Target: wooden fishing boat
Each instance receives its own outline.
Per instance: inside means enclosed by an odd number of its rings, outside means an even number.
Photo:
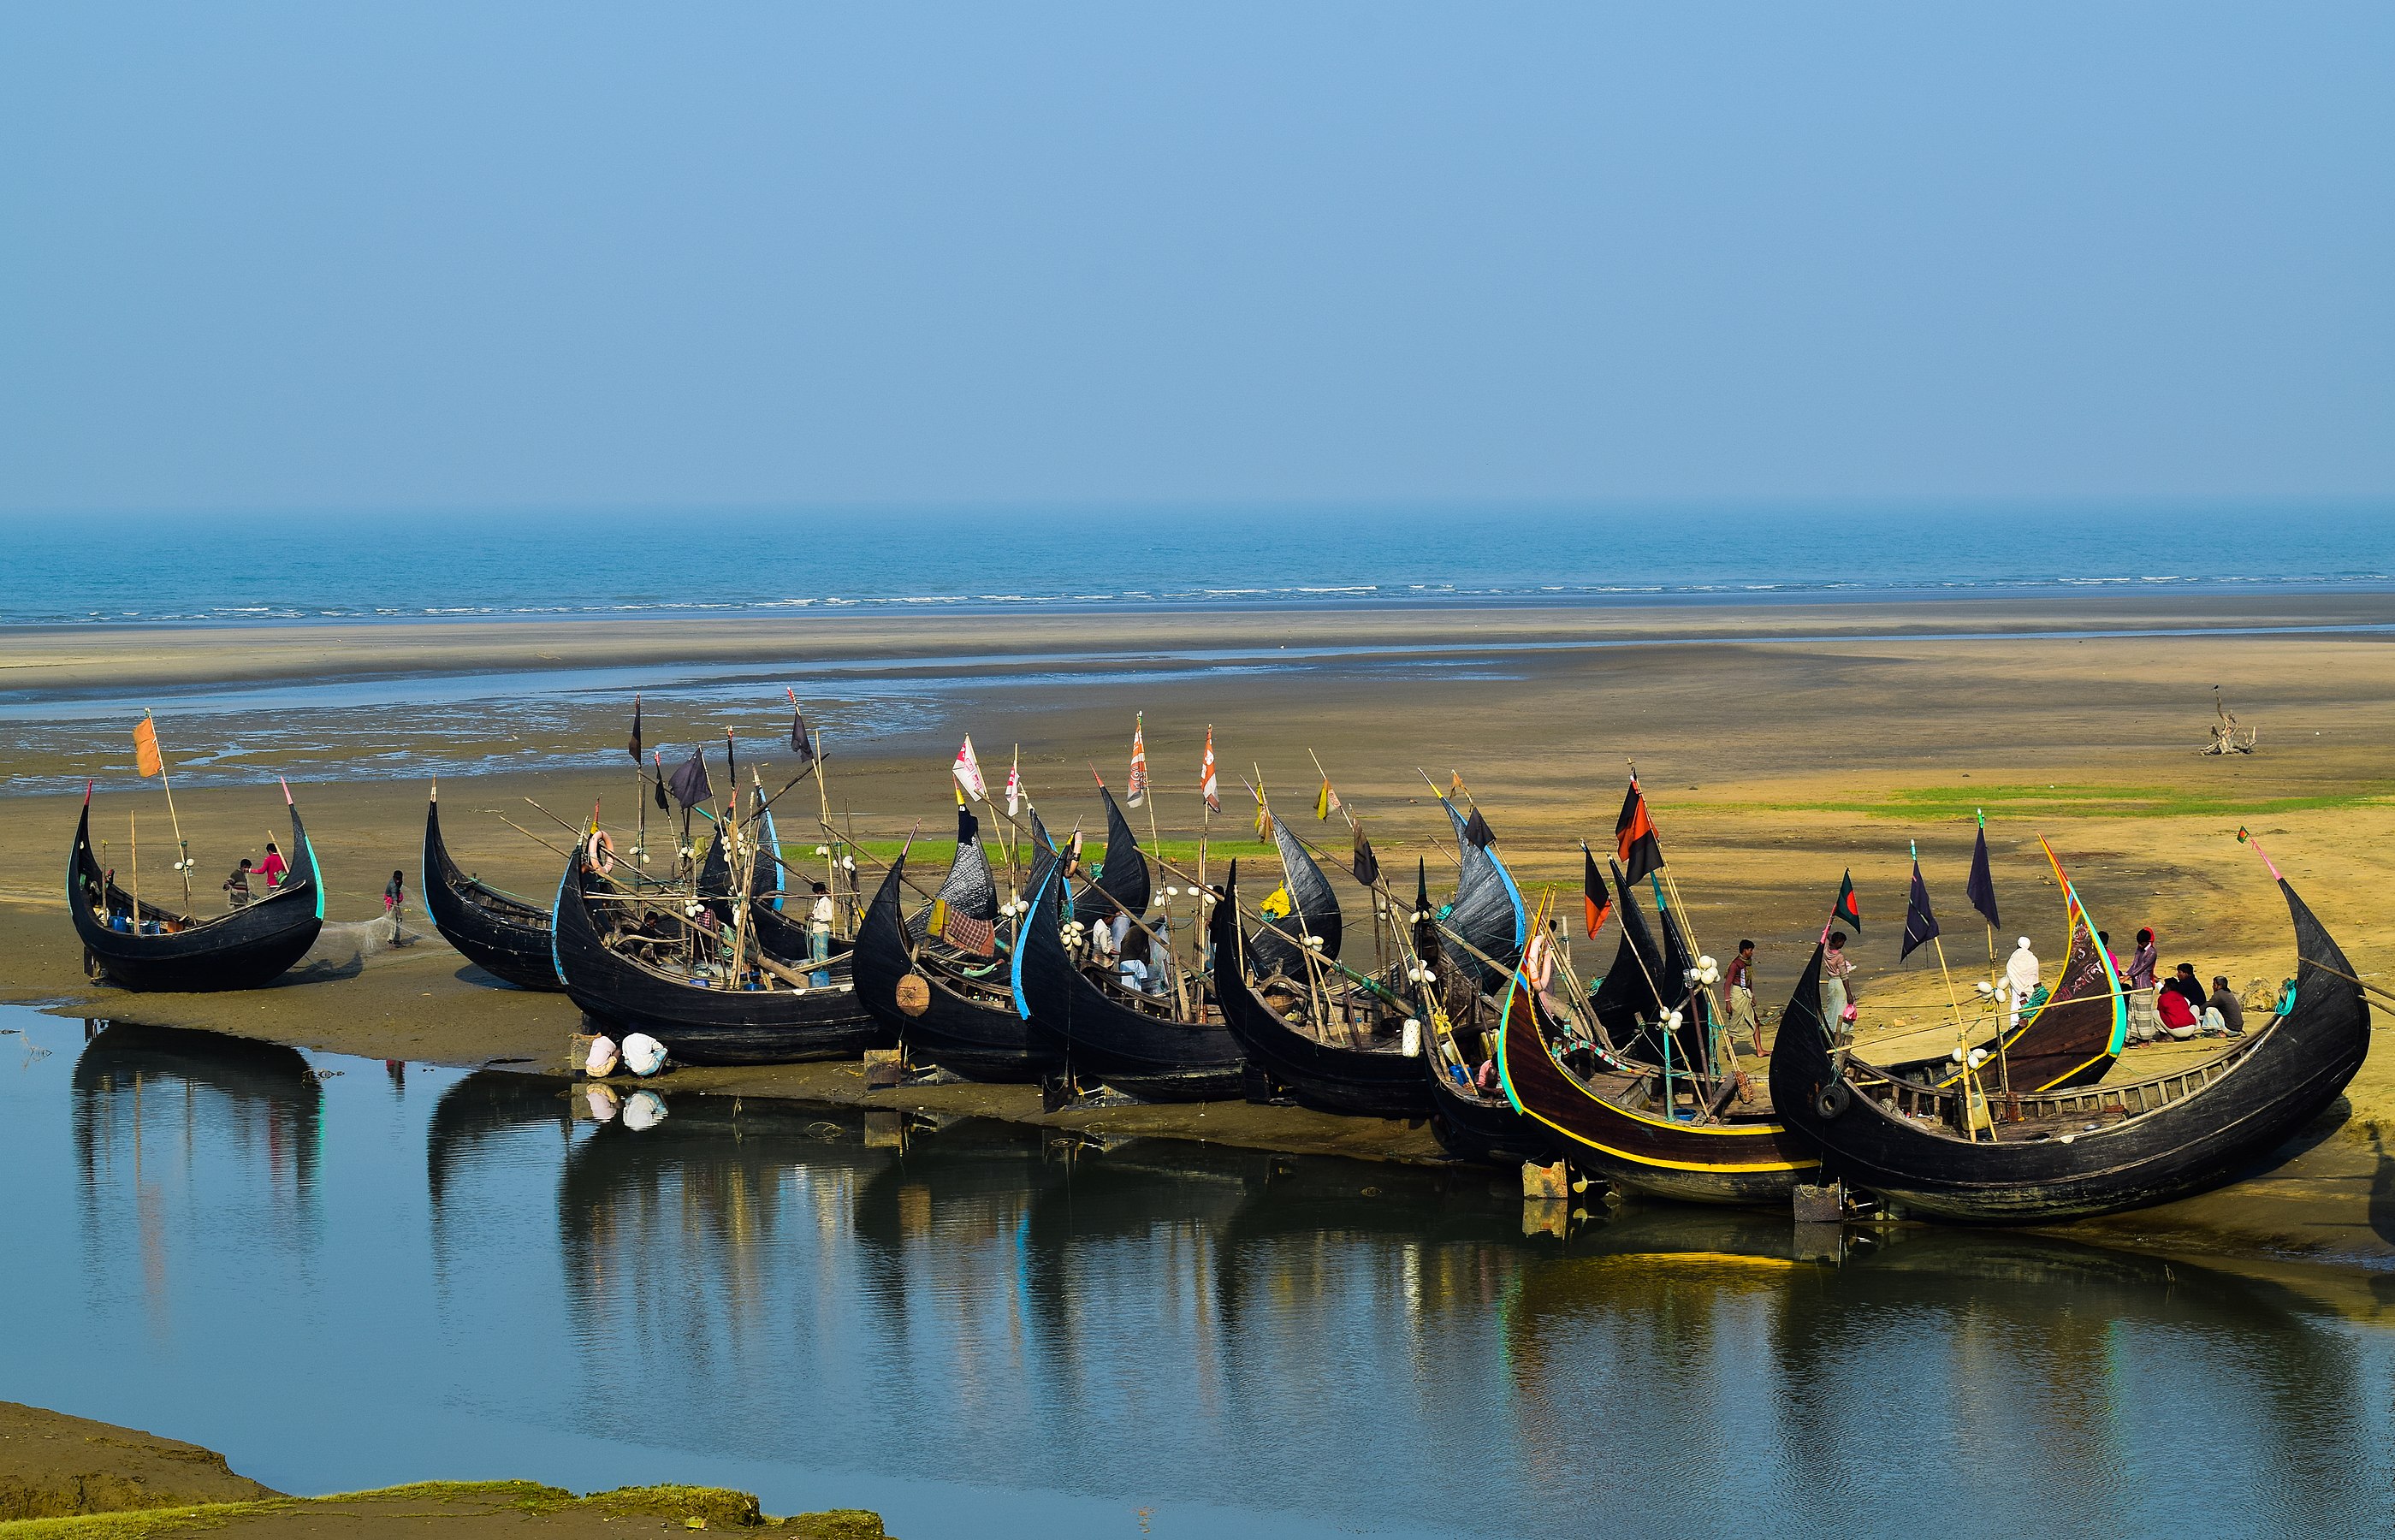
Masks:
[[[1154,1100],[1198,1100],[1238,1095],[1244,1059],[1237,1042],[1201,1000],[1194,1004],[1198,1020],[1180,1020],[1171,995],[1145,996],[1094,979],[1077,964],[1063,940],[1065,871],[1052,863],[1041,875],[1018,929],[1010,975],[1016,1009],[1028,1023],[1031,1041],[1054,1058],[1067,1077],[1099,1081],[1139,1098]]]
[[[1238,916],[1236,861],[1209,922],[1214,953],[1214,991],[1225,1027],[1249,1061],[1304,1104],[1335,1112],[1397,1118],[1427,1116],[1431,1087],[1418,1061],[1424,1029],[1419,1017],[1411,1018],[1414,1052],[1407,1052],[1407,1012],[1395,1007],[1393,993],[1310,962],[1287,933],[1267,926],[1250,938]],[[1328,886],[1301,848],[1295,853],[1328,895]],[[1291,872],[1292,916],[1304,915],[1295,902],[1302,881]]]
[[[1050,1050],[1033,1041],[1028,1024],[1014,1007],[1009,950],[1001,944],[988,960],[971,955],[927,932],[928,909],[910,917],[906,912],[903,890],[907,855],[899,854],[867,908],[853,951],[856,992],[871,1012],[898,1033],[912,1060],[933,1063],[973,1080],[1031,1082],[1056,1067]],[[970,809],[960,809],[958,852],[934,897],[997,931],[997,888]],[[1052,858],[1042,850],[1034,861],[1033,883],[1043,881]]]
[[[1788,1123],[1823,1149],[1827,1172],[1917,1214],[1969,1222],[2031,1223],[2116,1211],[2159,1203],[2227,1181],[2275,1150],[2332,1103],[2361,1067],[2368,1049],[2369,1009],[2349,961],[2283,876],[2277,881],[2290,912],[2298,956],[2293,1004],[2216,1056],[2187,1070],[2131,1082],[1992,1096],[1966,1082],[1944,1086],[1894,1077],[1834,1048],[1821,1022],[1819,985],[1822,954],[1818,946],[1783,1022],[1771,1069],[1775,1096]]]
[[[1705,1083],[1682,1074],[1668,1089],[1661,1069],[1615,1056],[1600,1045],[1566,1044],[1540,994],[1518,978],[1508,988],[1499,1036],[1499,1062],[1507,1095],[1516,1108],[1549,1131],[1551,1151],[1575,1166],[1624,1191],[1681,1201],[1723,1204],[1787,1204],[1799,1178],[1808,1179],[1819,1164],[1817,1152],[1776,1117],[1767,1099],[1745,1106],[1735,1102],[1735,1086],[1705,1095]],[[1575,1067],[1568,1068],[1558,1053],[1572,1054]]]
[[[422,856],[421,888],[426,908],[440,934],[473,964],[503,981],[526,989],[550,991],[560,990],[551,952],[551,915],[530,902],[485,883],[461,870],[447,852],[440,824],[436,786],[429,801]]]
[[[295,803],[285,786],[292,832],[288,871],[280,886],[242,908],[203,919],[137,899],[118,886],[95,855],[90,830],[91,788],[87,785],[66,874],[67,903],[85,950],[86,971],[128,991],[205,992],[258,988],[284,973],[311,949],[324,926],[324,901],[320,870]]]
[[[648,915],[591,865],[587,850],[577,848],[565,867],[554,912],[553,950],[557,974],[566,993],[587,1015],[617,1030],[643,1032],[662,1044],[672,1059],[687,1064],[752,1064],[847,1057],[894,1045],[896,1033],[865,1007],[851,984],[849,954],[840,953],[817,968],[827,983],[794,988],[766,970],[692,969],[672,961],[682,934],[663,916]]]
[[[1459,874],[1453,899],[1444,921],[1445,928],[1471,948],[1451,959],[1462,972],[1476,976],[1482,991],[1491,993],[1503,988],[1507,973],[1529,941],[1528,915],[1518,888],[1491,845],[1477,844],[1471,836],[1470,821],[1444,796],[1438,799],[1451,823],[1458,848]]]

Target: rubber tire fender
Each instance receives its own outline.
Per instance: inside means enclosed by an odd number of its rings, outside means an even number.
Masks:
[[[1814,1098],[1814,1111],[1825,1121],[1835,1121],[1850,1108],[1852,1101],[1852,1092],[1846,1082],[1841,1078],[1821,1088]]]

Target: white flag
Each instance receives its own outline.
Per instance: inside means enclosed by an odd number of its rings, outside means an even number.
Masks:
[[[952,772],[959,785],[975,799],[987,801],[986,785],[969,735],[964,740],[953,768]]]
[[[1022,785],[1019,770],[1019,746],[1017,746],[1006,786],[1006,799],[1007,816],[1011,819],[1019,816],[1022,799]]]

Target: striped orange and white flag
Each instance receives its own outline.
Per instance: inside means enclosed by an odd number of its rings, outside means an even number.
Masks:
[[[1211,811],[1222,811],[1219,791],[1216,757],[1213,741],[1213,731],[1210,723],[1207,731],[1201,769],[1201,792],[1206,809]]]
[[[1125,806],[1135,809],[1144,805],[1150,788],[1150,777],[1144,743],[1144,712],[1135,717],[1134,735]]]

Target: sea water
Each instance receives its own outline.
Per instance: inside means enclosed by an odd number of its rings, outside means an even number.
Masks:
[[[2191,611],[2205,592],[2395,586],[2395,506],[2375,505],[1819,506],[1190,507],[937,507],[564,512],[19,515],[0,521],[0,625],[923,610],[1018,611],[1200,604],[1250,606],[1503,600],[1559,603],[1776,602],[1796,598],[2187,591]]]
[[[2283,1268],[2269,1278],[2031,1236],[1918,1228],[1873,1239],[1798,1237],[1784,1214],[1650,1207],[1574,1216],[1523,1204],[1512,1173],[1292,1158],[1172,1140],[1085,1141],[1051,1130],[686,1094],[660,1081],[664,1120],[642,1129],[596,1118],[583,1088],[510,1072],[377,1063],[194,1033],[0,1011],[0,1163],[10,1191],[0,1396],[202,1442],[271,1486],[309,1494],[434,1478],[526,1477],[584,1489],[679,1480],[749,1487],[774,1511],[868,1505],[909,1540],[1254,1535],[2309,1536],[2395,1531],[2395,1339],[2382,1279]]]

